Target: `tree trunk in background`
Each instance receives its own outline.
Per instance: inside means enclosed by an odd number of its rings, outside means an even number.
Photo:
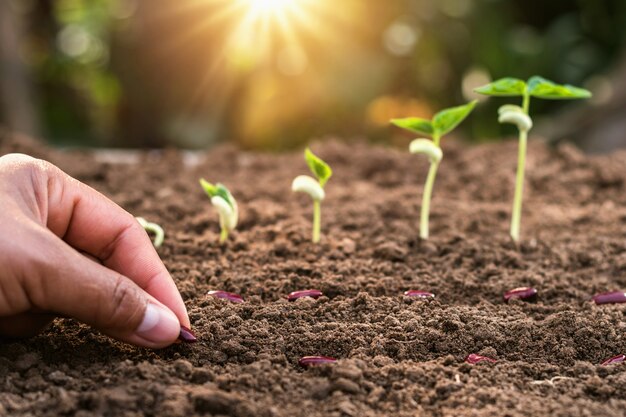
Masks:
[[[37,138],[39,132],[36,114],[32,99],[33,95],[31,82],[26,68],[20,56],[20,44],[23,38],[23,16],[12,8],[13,2],[8,0],[0,0],[0,122],[6,124],[11,130],[19,131]]]

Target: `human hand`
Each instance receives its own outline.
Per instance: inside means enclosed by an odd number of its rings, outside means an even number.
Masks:
[[[168,346],[178,338],[181,326],[190,327],[187,311],[175,284],[152,245],[148,236],[132,215],[93,189],[72,178],[50,163],[19,154],[0,156],[0,336],[27,337],[37,333],[57,315],[73,317],[116,339],[145,347],[156,348]]]

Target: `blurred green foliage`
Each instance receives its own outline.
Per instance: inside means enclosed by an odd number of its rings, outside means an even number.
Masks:
[[[297,50],[273,34],[267,60],[223,51],[236,23],[236,17],[212,22],[229,1],[207,0],[32,0],[20,11],[28,26],[24,57],[34,76],[38,108],[46,136],[57,143],[114,146],[204,146],[230,138],[251,147],[279,148],[299,145],[314,135],[337,134],[350,137],[365,135],[376,140],[388,140],[393,131],[382,121],[392,117],[431,116],[435,109],[456,105],[475,98],[472,88],[496,78],[510,76],[525,79],[537,73],[555,81],[594,88],[589,83],[608,73],[623,52],[626,29],[626,1],[617,0],[372,0],[335,2],[336,8],[314,8],[309,13],[321,15],[305,30],[292,25],[300,40]],[[475,141],[502,136],[502,127],[494,120],[499,101],[495,99],[480,105],[462,129]],[[563,104],[533,102],[533,113],[539,115]],[[250,43],[256,48],[262,40],[252,37]]]

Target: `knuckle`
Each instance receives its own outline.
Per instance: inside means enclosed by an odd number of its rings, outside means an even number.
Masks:
[[[139,326],[145,309],[145,305],[139,293],[139,289],[134,285],[125,277],[121,275],[116,275],[110,302],[111,308],[104,323],[107,327],[116,328],[133,329]]]
[[[46,161],[32,157],[28,155],[16,153],[4,155],[0,159],[0,163],[8,168],[8,170],[14,174],[22,174],[30,176],[35,175],[40,175],[48,173],[54,170],[55,166]]]

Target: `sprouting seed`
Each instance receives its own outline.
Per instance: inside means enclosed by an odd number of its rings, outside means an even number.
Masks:
[[[212,291],[208,291],[207,295],[214,297],[214,298],[225,299],[234,303],[242,303],[244,302],[243,298],[239,295],[234,293],[218,290],[210,290]]]
[[[420,237],[427,240],[429,236],[429,220],[430,204],[432,192],[438,167],[443,155],[440,145],[441,138],[459,125],[471,112],[475,108],[476,100],[464,105],[443,110],[434,115],[432,120],[414,117],[399,119],[392,119],[391,123],[399,127],[417,134],[431,136],[432,140],[429,139],[419,138],[412,141],[409,146],[409,151],[414,154],[421,153],[426,155],[430,163],[430,166],[424,188],[422,199],[422,203],[420,217]]]
[[[494,359],[481,355],[471,353],[473,354],[469,354],[465,359],[465,363],[466,362],[470,364],[477,364],[481,362],[495,363],[498,362]]]
[[[508,77],[500,79],[474,90],[478,93],[491,96],[512,97],[522,97],[522,106],[506,104],[500,107],[498,111],[500,123],[509,123],[517,126],[519,134],[519,145],[515,192],[511,219],[510,234],[514,241],[518,242],[520,237],[521,215],[524,179],[524,172],[528,133],[533,125],[532,120],[529,115],[529,106],[531,97],[557,100],[591,98],[591,93],[587,90],[569,85],[560,85],[539,76],[533,76],[526,83],[522,80]]]
[[[307,297],[313,298],[316,299],[323,295],[324,294],[320,291],[315,289],[312,289],[308,290],[303,290],[291,292],[288,296],[288,301],[294,301],[300,298]]]
[[[146,232],[152,233],[155,235],[153,241],[153,245],[157,248],[161,246],[164,240],[164,231],[162,227],[156,223],[148,222],[145,218],[141,217],[136,217],[136,219],[141,226],[146,230]]]
[[[306,356],[299,359],[298,364],[302,367],[306,368],[317,365],[333,363],[337,361],[337,359],[331,357],[325,356]]]
[[[200,183],[202,187],[211,200],[212,205],[217,209],[219,215],[221,232],[220,235],[220,243],[224,243],[227,239],[230,231],[234,230],[236,228],[238,220],[238,207],[236,201],[228,189],[222,184],[218,183],[214,185],[201,178]]]
[[[626,293],[621,291],[613,291],[615,292],[610,292],[598,294],[593,297],[594,302],[599,305],[603,304],[624,303],[626,302]]]
[[[426,298],[424,299],[431,298],[435,298],[435,294],[426,291],[416,290],[408,290],[404,292],[404,295],[409,297]]]
[[[538,292],[535,288],[529,287],[520,287],[512,289],[506,292],[503,297],[505,302],[507,302],[511,299],[515,298],[520,299],[526,301],[531,301],[536,299]]]
[[[313,224],[312,239],[313,243],[318,243],[320,239],[321,229],[321,202],[325,197],[324,187],[326,183],[332,175],[332,170],[328,164],[318,157],[307,147],[305,150],[305,159],[309,167],[315,178],[305,175],[297,176],[292,183],[292,192],[303,192],[309,195],[313,201]]]

